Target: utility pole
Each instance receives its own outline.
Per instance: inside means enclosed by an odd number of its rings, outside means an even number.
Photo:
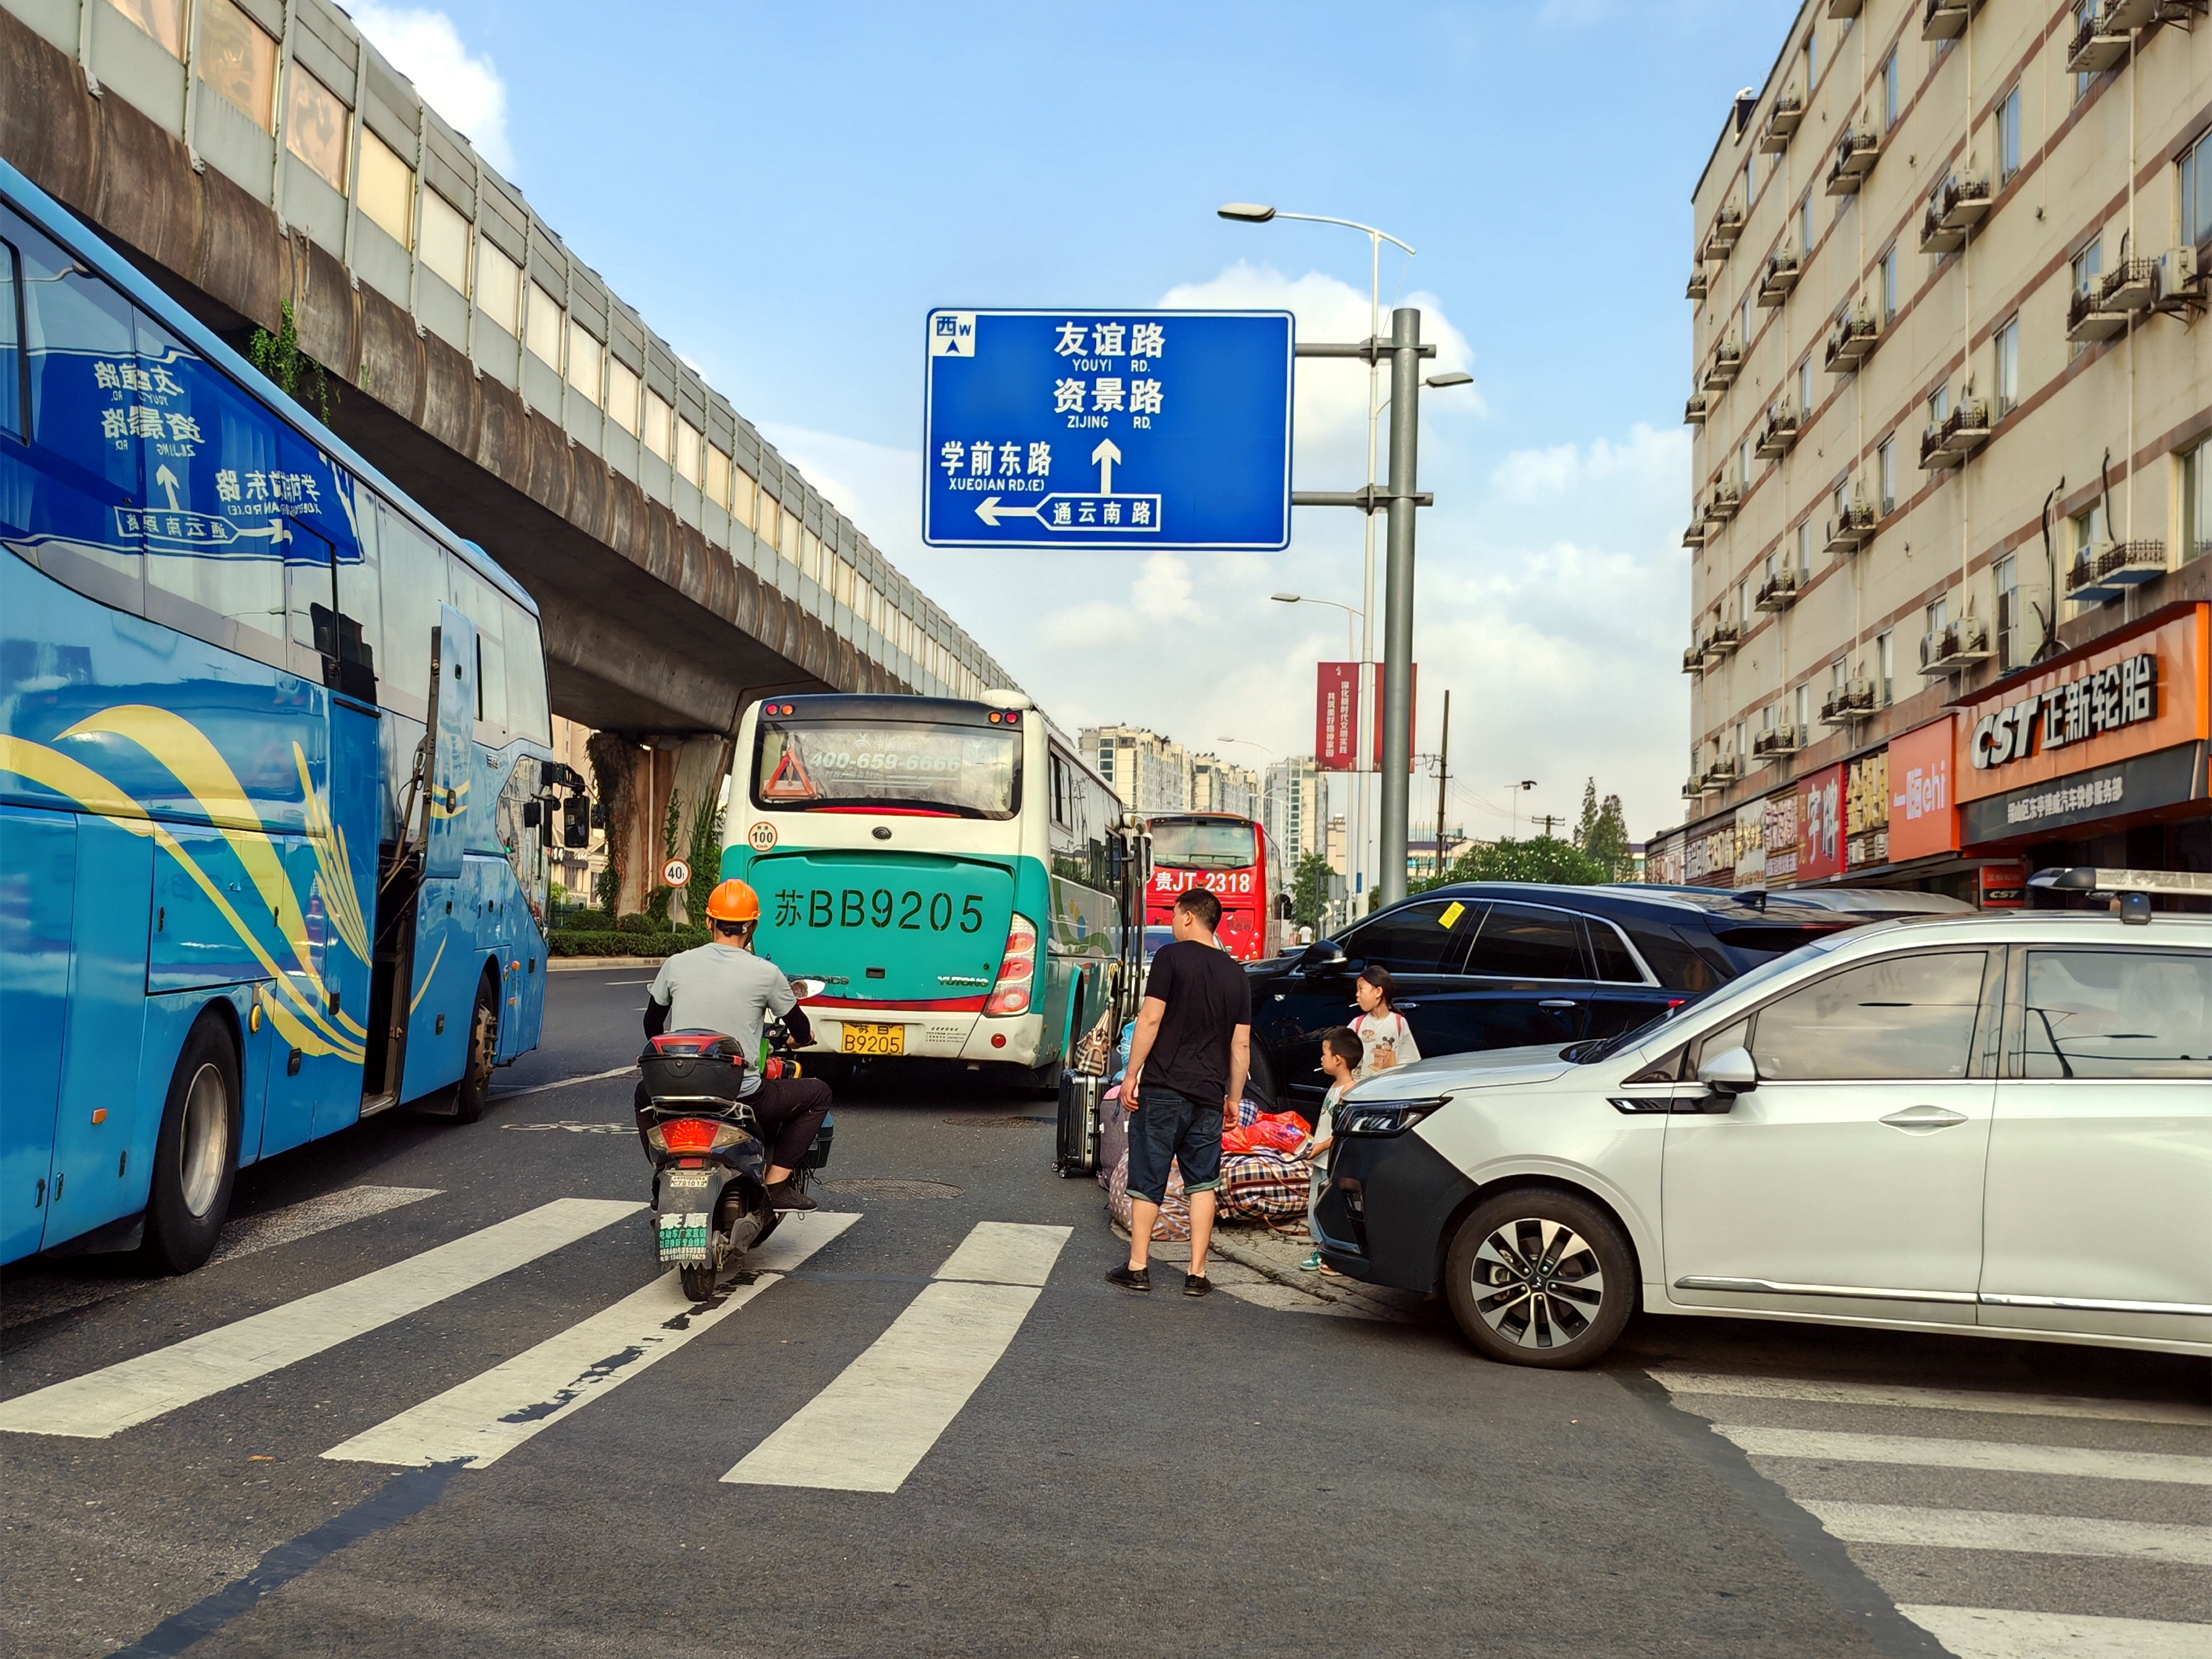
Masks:
[[[1552,814],[1546,814],[1534,820],[1543,825],[1543,834],[1546,838],[1551,838],[1555,825],[1562,823],[1565,821],[1562,816]]]
[[[1441,880],[1445,870],[1444,834],[1449,748],[1449,691],[1448,688],[1443,693],[1442,718],[1437,758],[1437,799],[1435,849],[1435,874]]]

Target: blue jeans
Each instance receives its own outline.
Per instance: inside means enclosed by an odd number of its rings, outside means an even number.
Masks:
[[[1213,1191],[1219,1186],[1224,1114],[1220,1103],[1199,1101],[1164,1085],[1141,1085],[1139,1108],[1129,1119],[1129,1195],[1158,1204],[1164,1202],[1171,1162],[1181,1166],[1187,1194]]]

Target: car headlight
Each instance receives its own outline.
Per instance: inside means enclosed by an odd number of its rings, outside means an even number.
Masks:
[[[1431,1098],[1390,1100],[1349,1103],[1340,1109],[1341,1115],[1336,1131],[1346,1136],[1389,1137],[1402,1133],[1449,1102],[1449,1096]]]

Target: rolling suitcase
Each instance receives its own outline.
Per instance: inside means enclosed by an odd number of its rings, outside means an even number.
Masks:
[[[1063,1072],[1060,1085],[1055,1170],[1064,1179],[1094,1174],[1098,1167],[1101,1128],[1099,1103],[1104,1079],[1069,1070]]]

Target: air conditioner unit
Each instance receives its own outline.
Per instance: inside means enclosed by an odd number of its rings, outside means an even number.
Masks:
[[[2157,260],[2157,297],[2160,302],[2188,297],[2203,297],[2203,274],[2197,246],[2185,243],[2161,254]]]

